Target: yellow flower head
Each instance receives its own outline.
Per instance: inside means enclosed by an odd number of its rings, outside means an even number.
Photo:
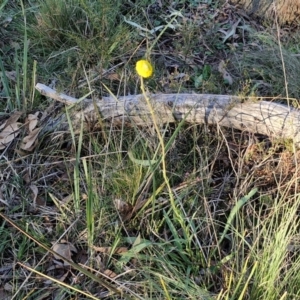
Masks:
[[[153,68],[150,62],[146,60],[138,60],[136,64],[136,70],[138,74],[139,75],[144,78],[146,78],[150,77],[153,73]]]

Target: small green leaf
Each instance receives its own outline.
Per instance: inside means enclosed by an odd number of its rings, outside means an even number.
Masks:
[[[202,71],[203,76],[203,80],[205,81],[209,80],[209,79],[211,75],[211,67],[209,65],[205,65],[203,69],[203,73]]]
[[[195,77],[195,88],[198,88],[202,85],[203,81],[203,74],[199,75],[201,76]]]

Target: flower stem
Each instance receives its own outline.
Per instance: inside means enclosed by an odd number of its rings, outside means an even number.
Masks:
[[[173,192],[170,185],[168,175],[167,177],[166,159],[165,161],[166,156],[166,152],[165,145],[163,139],[163,137],[158,126],[154,109],[148,96],[147,95],[145,90],[143,77],[139,77],[141,78],[141,89],[144,96],[147,104],[150,110],[151,115],[155,129],[156,132],[158,137],[161,148],[162,160],[162,171],[163,177],[167,187],[170,199],[170,202],[173,210],[175,214],[179,221],[181,219],[180,215],[177,210],[176,208],[175,201],[173,194]]]

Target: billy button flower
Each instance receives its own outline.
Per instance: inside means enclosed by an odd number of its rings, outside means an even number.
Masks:
[[[140,76],[144,78],[148,78],[152,76],[153,72],[153,68],[150,62],[146,60],[138,60],[136,64],[136,71],[138,74]]]

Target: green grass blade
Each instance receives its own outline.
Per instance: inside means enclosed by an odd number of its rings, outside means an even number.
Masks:
[[[248,202],[250,198],[256,194],[257,190],[257,188],[254,188],[245,196],[238,200],[236,204],[232,210],[231,211],[228,218],[223,232],[218,242],[219,246],[223,240],[227,233],[231,225],[234,218],[237,213],[241,208],[244,205]]]

